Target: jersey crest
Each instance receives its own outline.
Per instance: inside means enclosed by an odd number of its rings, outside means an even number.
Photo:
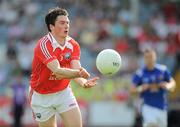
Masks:
[[[72,53],[68,52],[66,53],[65,54],[65,59],[67,60],[71,58],[71,54]]]

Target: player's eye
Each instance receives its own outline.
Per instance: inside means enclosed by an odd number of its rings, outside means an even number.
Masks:
[[[59,23],[62,24],[62,25],[66,23],[62,21]]]
[[[61,21],[60,22],[61,25],[68,24],[69,26],[69,22]]]

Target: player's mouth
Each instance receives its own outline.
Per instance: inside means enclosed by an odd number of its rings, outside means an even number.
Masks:
[[[64,33],[67,34],[68,34],[68,30],[65,30]]]

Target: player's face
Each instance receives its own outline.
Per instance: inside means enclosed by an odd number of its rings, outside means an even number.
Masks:
[[[156,61],[156,56],[155,52],[151,51],[153,52],[146,52],[144,55],[144,61],[148,68],[149,67],[153,67]]]
[[[67,37],[68,36],[69,28],[69,20],[67,16],[58,16],[55,22],[55,25],[51,27],[53,28],[51,29],[54,34],[55,32],[56,36],[63,38]]]

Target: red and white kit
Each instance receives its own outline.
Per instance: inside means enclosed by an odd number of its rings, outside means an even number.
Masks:
[[[70,80],[68,79],[56,80],[56,79],[52,72],[47,67],[47,63],[53,61],[51,60],[57,59],[59,62],[61,67],[70,68],[70,64],[72,60],[79,60],[80,58],[80,47],[78,43],[73,39],[71,37],[67,37],[64,45],[62,46],[58,43],[52,35],[53,34],[49,33],[48,34],[41,38],[38,42],[35,48],[34,52],[34,56],[32,66],[32,73],[30,83],[30,101],[35,117],[37,121],[45,121],[49,118],[57,111],[60,113],[68,110],[78,105],[75,98],[69,86],[69,84]],[[48,108],[44,110],[44,106]],[[51,109],[47,107],[55,107]],[[43,108],[41,108],[42,106],[43,104]],[[63,101],[66,100],[66,102]]]

